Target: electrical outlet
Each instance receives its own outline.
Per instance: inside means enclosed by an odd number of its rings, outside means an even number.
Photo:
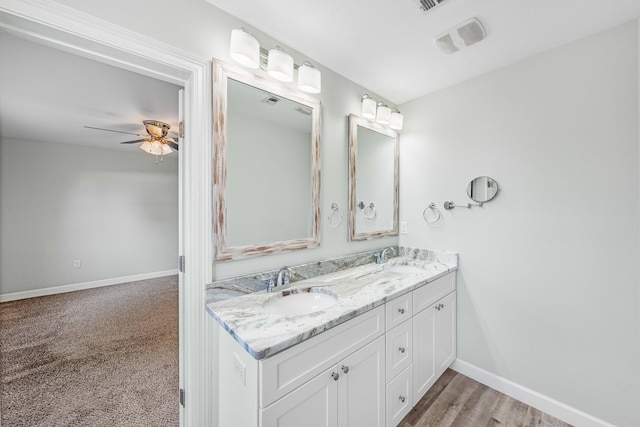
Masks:
[[[81,268],[81,261],[79,260],[74,260],[73,263],[73,267],[74,269]]]
[[[234,371],[240,380],[241,383],[244,387],[246,384],[246,367],[240,359],[238,355],[234,353],[233,367]]]
[[[408,234],[408,224],[405,220],[405,222],[400,222],[400,234]]]

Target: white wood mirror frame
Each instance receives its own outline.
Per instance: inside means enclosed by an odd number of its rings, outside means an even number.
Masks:
[[[354,241],[398,235],[398,188],[399,184],[398,171],[398,157],[399,135],[396,131],[353,114],[349,118],[349,239]],[[371,200],[358,200],[358,178],[365,179],[358,175],[360,169],[364,169],[363,165],[358,166],[358,127],[373,131],[390,138],[393,142],[393,155],[388,157],[389,165],[392,170],[393,178],[389,177],[384,179],[392,179],[394,183],[388,182],[390,188],[392,183],[393,194],[384,195],[385,200],[389,201],[388,206],[384,204],[376,206],[376,209],[392,209],[390,224],[391,228],[387,228],[383,226],[370,230],[362,231],[358,229],[357,213],[359,209],[364,212],[363,208],[358,207],[359,202],[365,202],[366,206]],[[360,141],[361,146],[364,141]]]
[[[213,64],[213,131],[214,141],[213,184],[215,261],[232,260],[311,248],[319,246],[320,208],[320,101],[300,92],[290,89],[263,77],[214,59]],[[299,104],[311,112],[310,149],[311,158],[302,160],[310,163],[310,194],[311,205],[307,211],[310,212],[308,235],[293,239],[262,242],[232,246],[228,244],[228,203],[227,199],[228,137],[227,133],[228,115],[228,79],[234,80]],[[273,191],[272,206],[256,206],[256,215],[263,209],[280,209],[286,212],[286,205],[289,200],[286,188],[280,188]],[[275,167],[286,167],[286,165],[271,165]]]

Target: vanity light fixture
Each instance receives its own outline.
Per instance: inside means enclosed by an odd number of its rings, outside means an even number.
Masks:
[[[385,125],[389,125],[391,116],[391,109],[385,104],[379,101],[377,109],[376,118],[377,119],[375,119],[377,123]]]
[[[403,114],[396,108],[394,108],[391,113],[390,121],[389,126],[392,129],[397,130],[401,130],[403,126]]]
[[[268,74],[280,81],[287,82],[293,81],[294,63],[293,58],[289,55],[281,50],[282,49],[278,46],[268,51],[267,70]]]
[[[387,126],[395,130],[401,130],[403,126],[403,114],[396,108],[391,108],[382,102],[378,102],[368,94],[364,94],[361,98],[362,108],[361,116],[369,120],[374,120],[378,123]]]
[[[239,63],[249,68],[256,69],[260,66],[260,49],[259,42],[242,28],[232,30],[230,45],[230,56]]]
[[[309,93],[321,93],[321,74],[319,70],[315,69],[313,65],[309,61],[304,61],[302,65],[298,67],[298,80],[297,84],[299,89]]]
[[[362,116],[367,119],[375,119],[376,115],[377,102],[367,94],[364,94],[361,99],[362,105]]]
[[[230,49],[230,56],[237,62],[249,68],[255,69],[260,68],[266,70],[269,75],[278,80],[284,82],[292,82],[294,78],[294,70],[298,69],[297,87],[301,90],[310,93],[321,93],[321,72],[317,69],[309,62],[305,61],[302,65],[298,66],[290,55],[286,53],[278,46],[269,50],[260,47],[259,42],[252,36],[243,29],[234,29],[231,34]]]

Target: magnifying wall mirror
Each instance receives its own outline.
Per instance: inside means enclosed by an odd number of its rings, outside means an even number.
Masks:
[[[492,200],[497,194],[499,189],[496,181],[490,177],[484,176],[477,177],[470,181],[466,190],[468,197],[475,201],[475,202],[482,203]]]
[[[355,115],[349,115],[349,234],[350,240],[363,240],[394,235],[398,235],[398,143],[399,137],[397,132],[373,122],[368,121]]]
[[[222,261],[310,248],[319,246],[320,184],[319,143],[320,139],[320,102],[309,96],[219,61],[214,61],[214,164],[215,260]]]

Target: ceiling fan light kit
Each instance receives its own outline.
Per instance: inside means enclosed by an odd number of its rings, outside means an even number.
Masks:
[[[175,150],[178,150],[178,146],[173,138],[167,136],[168,132],[171,128],[169,124],[155,120],[144,120],[143,122],[147,135],[94,127],[84,126],[86,128],[112,132],[128,134],[143,137],[143,139],[122,142],[119,144],[131,144],[141,142],[140,149],[149,154],[156,156],[156,164],[158,164],[158,157],[163,163],[163,156],[171,153]]]

